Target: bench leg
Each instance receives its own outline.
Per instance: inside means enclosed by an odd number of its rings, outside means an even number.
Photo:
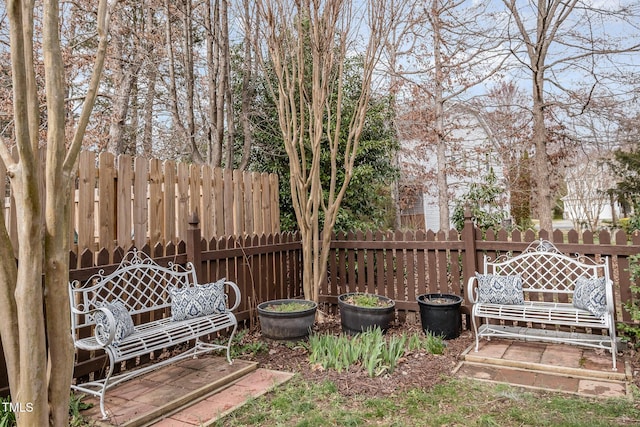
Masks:
[[[474,314],[472,312],[471,316],[475,337],[476,344],[475,345],[475,352],[478,352],[479,348],[479,343],[478,330],[476,322],[476,316],[472,315]]]
[[[109,380],[114,372],[114,364],[113,359],[109,356],[109,365],[110,363],[109,371],[103,385],[102,390],[100,394],[100,408],[103,418],[101,419],[105,420],[109,418],[105,409],[104,401],[107,388]]]
[[[227,347],[227,359],[230,365],[231,364],[233,363],[231,358],[230,349],[234,337],[237,329],[237,323],[236,323],[233,328],[233,330],[229,338],[228,344]]]

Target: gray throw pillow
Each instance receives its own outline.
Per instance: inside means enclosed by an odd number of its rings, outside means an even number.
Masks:
[[[117,301],[109,303],[103,304],[101,308],[109,310],[115,319],[115,335],[112,344],[116,348],[122,340],[133,333],[135,330],[134,324],[131,316],[124,304],[120,301]],[[108,339],[110,334],[110,327],[107,315],[102,311],[98,310],[94,315],[94,319],[97,329],[96,329],[101,341],[105,343]]]
[[[589,311],[596,317],[602,317],[606,311],[606,285],[604,277],[597,278],[579,277],[576,280],[573,297],[573,303],[574,307]]]
[[[171,312],[173,321],[179,321],[217,313],[222,313],[226,311],[226,296],[224,292],[224,284],[226,277],[215,282],[181,288],[170,287],[168,290],[171,296]]]
[[[484,303],[503,304],[524,304],[524,298],[522,284],[522,279],[520,275],[504,275],[482,274],[476,273],[476,277],[478,281],[478,302]]]

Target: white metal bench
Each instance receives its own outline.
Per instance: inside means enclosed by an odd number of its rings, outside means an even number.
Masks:
[[[613,367],[615,371],[617,348],[614,315],[614,301],[612,283],[609,277],[609,259],[605,256],[599,263],[588,257],[577,255],[570,257],[563,254],[550,242],[542,240],[533,242],[518,256],[502,255],[493,260],[484,255],[484,274],[469,278],[467,290],[473,304],[471,316],[476,337],[475,351],[478,351],[480,337],[498,337],[536,340],[565,343],[607,350],[611,352]],[[504,286],[509,287],[519,280],[522,286],[523,301],[505,301],[495,297]],[[475,318],[486,319],[479,327]],[[559,331],[552,325],[562,326],[566,331]],[[574,295],[577,280],[579,284],[578,295]],[[584,296],[590,292],[594,299],[589,300]],[[479,281],[484,281],[484,290],[480,290]],[[502,277],[492,281],[497,276]],[[489,283],[493,283],[493,290]]]
[[[91,351],[104,350],[109,360],[109,369],[105,378],[71,386],[76,390],[98,396],[103,417],[107,418],[104,402],[106,390],[117,384],[178,360],[214,350],[226,350],[227,360],[231,363],[230,346],[237,327],[237,320],[232,312],[240,303],[240,291],[235,283],[223,279],[215,285],[219,298],[216,312],[203,315],[197,311],[200,303],[211,307],[212,300],[204,297],[215,286],[198,284],[194,267],[190,262],[185,267],[170,263],[168,267],[161,267],[143,252],[134,249],[126,254],[119,266],[110,275],[101,271],[85,281],[74,281],[69,283],[72,334],[75,346],[79,349]],[[172,346],[187,343],[195,339],[195,345],[187,350],[164,360],[114,375],[114,366],[120,362],[157,352]],[[134,326],[129,335],[121,337],[124,324],[129,322],[123,313],[123,306],[133,319],[142,317],[152,319]],[[201,338],[224,330],[231,331],[221,344],[202,341]],[[184,307],[172,308],[172,295],[182,295],[174,301],[186,302],[194,317],[185,314]],[[79,331],[88,327],[93,328],[93,335],[86,337],[81,337]],[[234,304],[229,308],[227,292],[231,289],[235,292]],[[178,313],[186,319],[173,320]],[[195,294],[201,299],[188,299]]]

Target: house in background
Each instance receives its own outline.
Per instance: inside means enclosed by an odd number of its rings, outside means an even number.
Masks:
[[[468,192],[471,184],[484,182],[492,169],[499,185],[505,187],[502,200],[496,201],[504,206],[505,211],[509,213],[509,191],[503,172],[502,160],[489,135],[478,118],[473,112],[458,106],[448,114],[449,118],[445,128],[451,130],[447,135],[447,164],[450,214],[453,214],[457,201]],[[420,138],[419,132],[403,132],[403,126],[416,128],[417,123],[407,123],[406,116],[399,121],[401,144],[399,159],[401,171],[399,207],[402,227],[438,231],[440,227],[439,198],[436,182],[437,168],[436,145],[427,138]]]

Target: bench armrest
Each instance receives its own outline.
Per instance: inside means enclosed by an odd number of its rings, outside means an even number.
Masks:
[[[474,274],[474,276],[470,277],[467,283],[467,298],[468,296],[470,302],[474,304],[477,303],[478,298],[477,285],[477,278]]]
[[[234,282],[230,281],[225,281],[225,285],[229,286],[235,293],[234,305],[233,306],[228,308],[229,311],[232,311],[236,309],[239,305],[241,301],[241,293],[238,287]],[[227,300],[228,302],[228,297]]]

